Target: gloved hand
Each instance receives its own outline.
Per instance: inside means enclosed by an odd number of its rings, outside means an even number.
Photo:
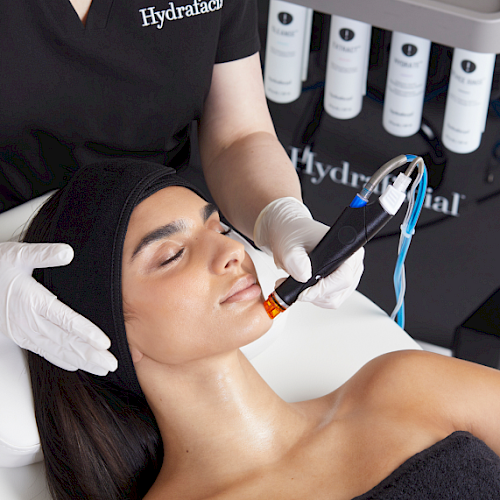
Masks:
[[[326,225],[314,220],[308,209],[295,198],[285,197],[272,202],[263,209],[255,223],[254,232],[254,242],[260,249],[273,256],[277,266],[285,270],[296,280],[302,282],[308,281],[312,275],[312,266],[308,255],[317,245],[329,229]],[[305,290],[299,295],[298,300],[310,302],[322,307],[335,309],[339,307],[345,299],[349,297],[356,288],[363,272],[364,248],[360,248],[333,273],[313,286]]]
[[[96,375],[104,375],[117,369],[117,359],[107,350],[110,346],[110,340],[101,330],[88,320],[57,300],[56,296],[31,277],[34,268],[56,267],[69,264],[73,258],[73,249],[67,244],[58,244],[0,243],[0,332],[7,336],[22,348],[35,352],[57,366],[70,371],[81,369]]]

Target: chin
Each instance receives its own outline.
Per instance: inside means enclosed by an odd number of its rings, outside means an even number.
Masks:
[[[240,346],[240,348],[260,338],[268,332],[273,324],[273,320],[270,319],[263,305],[263,299],[251,309],[252,314],[247,317],[244,322],[245,326],[241,329],[241,333],[244,338],[245,343]]]

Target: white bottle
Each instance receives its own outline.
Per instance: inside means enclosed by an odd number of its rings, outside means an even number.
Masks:
[[[398,32],[393,32],[392,37],[386,88],[384,97],[383,120],[383,125],[386,131],[398,137],[409,137],[420,130],[428,69],[431,44],[430,40]]]
[[[358,21],[338,16],[332,16],[331,21],[324,95],[324,110],[333,117],[340,119],[351,119],[358,115],[362,108],[363,97],[366,93],[366,86],[371,38],[371,25]]]
[[[312,9],[280,0],[270,0],[268,22],[266,50],[264,72],[264,85],[267,98],[278,103],[289,103],[297,99],[301,94],[303,76],[307,76],[307,63],[309,54],[312,20]]]
[[[454,51],[446,103],[442,137],[442,141],[446,148],[453,152],[465,154],[475,151],[479,146],[485,128],[490,99],[496,54],[477,53],[457,48]]]

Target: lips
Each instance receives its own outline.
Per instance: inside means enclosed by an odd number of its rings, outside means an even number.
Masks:
[[[226,304],[248,300],[258,297],[261,293],[261,287],[257,284],[255,276],[249,275],[245,275],[237,280],[233,285],[229,291],[224,297],[221,302]]]

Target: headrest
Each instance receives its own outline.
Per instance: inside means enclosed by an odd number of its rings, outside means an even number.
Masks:
[[[25,352],[9,339],[0,334],[0,467],[18,467],[39,461],[43,458],[41,450],[39,437],[35,419],[32,393]]]

